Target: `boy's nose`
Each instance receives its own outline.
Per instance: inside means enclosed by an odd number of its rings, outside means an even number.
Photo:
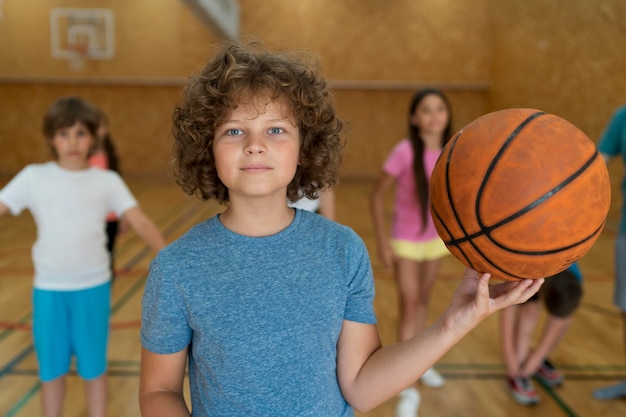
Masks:
[[[252,136],[247,142],[244,151],[248,154],[263,153],[267,150],[262,140],[256,136]]]

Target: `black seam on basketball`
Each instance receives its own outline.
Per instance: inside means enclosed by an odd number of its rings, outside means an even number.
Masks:
[[[475,208],[476,212],[476,218],[481,226],[479,231],[472,234],[468,235],[462,224],[454,206],[451,195],[450,186],[448,175],[451,156],[457,140],[462,132],[461,130],[451,144],[451,148],[446,163],[446,188],[449,202],[456,220],[463,232],[464,237],[452,240],[445,243],[457,246],[458,244],[466,241],[470,241],[475,238],[479,237],[486,233],[486,228],[482,227],[482,222],[480,222],[479,204],[481,196],[487,180],[493,170],[496,163],[500,158],[503,152],[509,145],[509,144],[530,121],[546,113],[543,112],[536,112],[528,117],[509,135],[504,144],[492,160],[484,176],[478,191],[476,199],[476,204]]]
[[[453,140],[449,143],[450,149],[446,159],[445,174],[446,188],[448,200],[452,212],[459,227],[464,235],[468,235],[465,229],[455,208],[450,189],[449,172],[449,168],[453,151],[460,136],[464,130],[460,130]],[[468,240],[468,242],[479,255],[496,269],[505,274],[520,279],[524,278],[506,271],[501,267],[497,265],[480,250],[472,240]],[[455,244],[451,242],[446,242],[446,245],[451,246],[449,245],[455,246],[467,261],[471,269],[476,269],[468,257],[459,244]],[[450,236],[453,235],[442,220],[435,207],[433,205],[433,210]]]
[[[464,241],[474,239],[483,235],[487,236],[494,244],[504,249],[513,251],[514,250],[501,245],[491,237],[491,232],[504,224],[516,219],[527,213],[547,200],[559,191],[568,185],[591,166],[599,156],[599,154],[596,150],[589,160],[570,176],[530,204],[513,214],[505,218],[490,226],[484,225],[480,218],[479,213],[477,213],[477,222],[479,225],[479,231],[461,238],[448,242],[451,244],[461,243]]]
[[[525,251],[513,249],[503,246],[499,244],[495,240],[490,239],[495,245],[511,253],[523,255],[536,256],[548,255],[558,253],[567,250],[571,249],[584,243],[591,239],[599,233],[602,229],[604,225],[604,221],[592,234],[579,241],[566,246],[554,249],[543,251]]]
[[[543,112],[536,112],[526,118],[509,136],[492,159],[482,180],[478,190],[475,202],[475,212],[476,218],[481,230],[483,230],[483,224],[480,215],[480,204],[482,196],[487,183],[491,176],[496,165],[506,150],[522,130],[532,121],[540,116],[546,114]]]
[[[458,141],[460,137],[463,132],[461,129],[449,145],[450,147],[446,160],[445,170],[446,192],[451,211],[455,219],[457,224],[461,230],[463,235],[467,236],[467,231],[462,223],[455,206],[454,203],[451,192],[449,173],[449,169],[453,152]],[[449,233],[452,238],[452,233]]]
[[[449,236],[453,236],[451,232],[448,228],[440,215],[437,211],[433,204],[432,206],[432,210],[435,215]],[[473,264],[469,258],[460,246],[456,245],[452,245],[457,247],[457,249],[461,254],[469,266],[470,268],[475,269],[474,265]]]
[[[489,258],[477,248],[473,241],[467,241],[476,251],[482,258],[495,268],[501,272],[511,277],[519,279],[525,279],[528,277],[523,277],[512,273],[504,269],[496,264]],[[561,250],[566,250],[571,248],[577,245],[581,244],[599,234],[604,226],[605,222],[603,222],[596,230],[594,233],[583,240],[566,248],[562,248]],[[515,252],[515,253],[527,255],[543,255],[555,253],[558,251],[552,251],[550,252],[536,252],[530,253]],[[462,251],[459,245],[455,245],[458,250]]]

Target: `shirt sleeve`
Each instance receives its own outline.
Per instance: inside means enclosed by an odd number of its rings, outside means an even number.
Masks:
[[[151,264],[148,278],[146,283],[142,300],[142,317],[140,337],[143,347],[152,352],[160,354],[172,354],[180,351],[191,343],[192,331],[188,323],[182,295],[173,281],[162,274],[162,270],[157,257]]]
[[[388,174],[394,177],[398,177],[411,163],[412,159],[412,150],[410,142],[407,140],[403,140],[394,147],[383,164],[383,171]]]
[[[626,133],[626,105],[617,110],[609,122],[599,141],[598,148],[599,152],[611,156],[615,156],[624,152],[623,146],[625,141],[624,136]]]
[[[118,217],[122,217],[127,210],[138,205],[136,200],[127,186],[118,174],[112,171],[107,171],[108,174],[112,176],[113,191],[111,194],[110,205],[109,210],[115,212]]]
[[[352,321],[370,324],[374,324],[377,322],[373,304],[375,295],[374,282],[370,259],[366,248],[363,242],[355,233],[351,251],[350,280],[348,286],[348,296],[345,310],[344,319]]]
[[[17,174],[0,192],[0,201],[5,204],[13,215],[18,215],[31,204],[31,183],[30,178],[29,169],[27,166]]]

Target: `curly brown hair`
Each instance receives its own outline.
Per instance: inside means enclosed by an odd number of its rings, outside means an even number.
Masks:
[[[228,42],[222,44],[216,54],[206,65],[199,75],[190,78],[185,88],[185,96],[183,102],[175,108],[173,115],[174,157],[174,176],[185,192],[205,200],[216,198],[220,203],[229,201],[228,190],[218,177],[213,152],[214,132],[239,105],[260,96],[265,96],[273,100],[283,100],[289,105],[298,124],[300,136],[299,166],[287,190],[287,198],[292,202],[302,197],[317,198],[320,190],[332,187],[337,181],[344,145],[340,135],[343,123],[336,115],[331,94],[317,66],[317,60],[311,61],[312,56],[286,52],[270,52],[257,42],[242,43]]]

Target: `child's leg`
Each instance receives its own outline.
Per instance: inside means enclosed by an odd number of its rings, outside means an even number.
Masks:
[[[44,417],[61,417],[65,391],[65,376],[62,376],[51,381],[41,383],[42,389],[41,387],[42,408]]]
[[[435,259],[420,262],[419,267],[418,286],[419,284],[418,305],[418,314],[419,319],[417,332],[419,332],[425,328],[427,320],[429,303],[432,290],[441,261],[441,259]]]
[[[72,305],[75,318],[72,323],[72,339],[77,361],[77,372],[85,381],[85,390],[88,409],[91,417],[102,417],[106,415],[107,394],[106,377],[106,360],[109,329],[110,299],[110,282],[96,287],[75,292]]]
[[[90,417],[106,417],[106,409],[108,394],[106,375],[101,376],[90,380],[85,380],[85,388],[87,404]]]
[[[42,395],[43,416],[48,417],[60,417],[64,400],[65,386],[65,375],[69,369],[71,356],[69,316],[67,306],[67,292],[42,290],[35,288],[32,295],[33,309],[33,334],[35,350],[39,369],[39,376],[42,386]]]
[[[400,315],[399,340],[406,340],[414,336],[424,329],[426,325],[430,295],[436,275],[441,259],[418,262],[409,259],[399,258],[396,268],[397,284],[398,292],[400,303]]]
[[[530,301],[523,304],[518,307],[517,323],[514,335],[515,358],[520,367],[529,355],[532,339],[540,314],[540,307],[538,301]],[[522,374],[522,376],[529,376],[529,374]]]

